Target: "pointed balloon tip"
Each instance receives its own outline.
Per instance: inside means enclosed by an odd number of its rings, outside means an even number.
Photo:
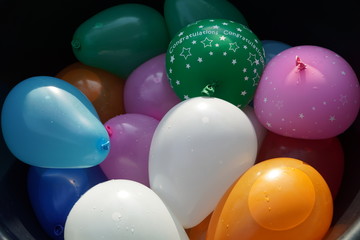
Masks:
[[[302,62],[299,56],[296,56],[296,65],[299,71],[301,71],[305,69],[306,69],[306,64]]]
[[[101,149],[107,151],[110,149],[110,141],[108,141],[106,142],[101,145]]]
[[[100,151],[108,151],[110,148],[110,141],[107,139],[102,138],[99,142],[99,145],[98,146]]]
[[[112,131],[111,127],[107,125],[106,124],[105,128],[109,136],[110,137],[111,137],[113,132]]]
[[[201,92],[201,94],[205,96],[212,97],[215,93],[215,91],[216,83],[211,83],[213,84],[209,84],[205,86]]]

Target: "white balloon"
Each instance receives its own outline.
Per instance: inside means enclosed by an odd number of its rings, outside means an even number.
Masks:
[[[176,240],[183,240],[188,239],[185,230],[174,221],[171,214],[163,202],[151,189],[140,183],[129,180],[118,179],[116,180],[111,180],[98,184],[86,192],[74,205],[67,218],[65,226],[64,238],[67,240],[84,240],[119,239],[146,240],[150,239],[165,240],[173,239]]]
[[[173,107],[163,118],[155,131],[150,148],[149,165],[150,186],[163,200],[172,211],[180,222],[186,228],[190,228],[198,224],[211,213],[225,192],[239,176],[255,163],[257,151],[257,140],[255,131],[251,122],[244,112],[225,100],[205,97],[195,97],[182,102]]]

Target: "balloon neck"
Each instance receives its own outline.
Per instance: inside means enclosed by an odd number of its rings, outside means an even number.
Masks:
[[[302,62],[299,56],[296,56],[296,65],[299,71],[302,71],[306,69],[306,64]]]
[[[211,83],[211,84],[206,85],[201,92],[202,94],[202,95],[206,96],[211,97],[213,96],[215,92],[215,88],[216,84],[215,83]]]
[[[81,45],[79,40],[77,39],[73,39],[71,43],[72,48],[75,49],[79,49]]]

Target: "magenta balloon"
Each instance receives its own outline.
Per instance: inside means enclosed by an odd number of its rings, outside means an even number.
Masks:
[[[181,101],[172,89],[166,74],[165,63],[165,54],[161,54],[145,62],[132,72],[126,81],[124,91],[124,102],[126,113],[141,113],[155,118],[159,120],[174,106]]]
[[[110,139],[111,149],[107,157],[100,165],[101,168],[108,179],[126,179],[136,181],[149,187],[148,161],[149,157],[149,151],[152,138],[159,121],[154,118],[141,114],[133,114],[127,113],[112,118],[104,124],[109,133]]]

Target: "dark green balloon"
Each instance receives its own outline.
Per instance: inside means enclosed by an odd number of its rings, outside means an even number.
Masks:
[[[137,67],[151,58],[166,52],[170,39],[164,18],[159,12],[152,8],[145,5],[137,4],[122,4],[104,10],[95,15],[84,22],[78,27],[73,36],[72,45],[73,51],[77,59],[81,62],[87,65],[103,69],[115,74],[120,77],[125,78]]]
[[[170,43],[166,56],[166,68],[168,77],[171,85],[176,94],[183,100],[194,97],[203,96],[207,96],[220,98],[229,102],[240,108],[245,106],[252,100],[265,65],[265,56],[261,41],[257,37],[253,32],[244,25],[231,21],[223,19],[206,19],[193,23],[182,29]]]
[[[174,37],[177,32],[181,29],[189,24],[198,20],[211,18],[216,19],[216,18],[227,19],[240,23],[247,26],[247,22],[242,13],[231,3],[226,0],[165,0],[164,9],[164,14],[166,22],[168,26],[169,32],[171,37]]]

